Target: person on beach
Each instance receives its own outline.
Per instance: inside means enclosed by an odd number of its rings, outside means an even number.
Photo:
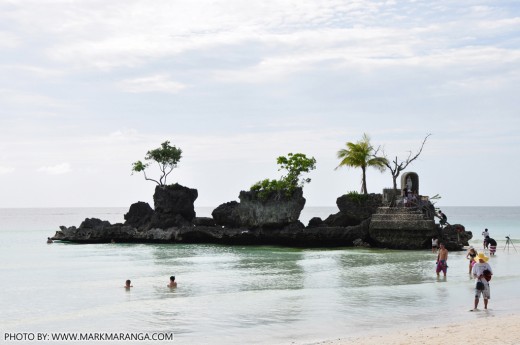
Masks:
[[[433,236],[432,239],[432,253],[436,253],[438,249],[438,240],[436,236]]]
[[[470,246],[467,253],[466,258],[469,259],[469,274],[472,274],[472,269],[475,263],[474,259],[478,254],[474,247],[472,246]]]
[[[482,236],[484,237],[483,243],[483,247],[486,249],[488,248],[488,244],[487,243],[486,238],[489,237],[489,232],[487,228],[484,228],[486,229],[482,232]]]
[[[167,287],[172,288],[176,288],[177,286],[177,282],[175,282],[175,276],[171,276],[170,279],[170,281],[168,285],[167,286]]]
[[[489,259],[484,253],[480,253],[474,258],[475,264],[472,270],[473,277],[475,278],[475,288],[474,311],[478,309],[480,295],[482,295],[484,302],[484,309],[487,309],[488,303],[489,298],[490,300],[490,290],[489,281],[493,273],[491,267],[487,262]],[[477,283],[483,283],[483,289],[477,289]]]
[[[133,285],[131,285],[131,280],[127,279],[129,280],[126,280],[124,288],[128,290],[129,289],[133,287]]]
[[[439,222],[441,226],[441,228],[444,228],[444,224],[445,226],[447,223],[447,217],[440,209],[438,212],[439,219],[440,217],[440,222]]]
[[[494,256],[496,252],[497,243],[494,239],[487,236],[486,239],[487,246],[489,249],[489,251],[490,255]]]
[[[437,259],[437,263],[436,272],[438,277],[441,271],[443,272],[444,276],[446,276],[448,265],[447,266],[448,255],[448,251],[443,243],[440,243],[440,247]]]

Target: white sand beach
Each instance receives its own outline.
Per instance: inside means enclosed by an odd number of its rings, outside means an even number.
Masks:
[[[401,330],[395,332],[391,331],[385,334],[369,335],[365,337],[360,337],[345,339],[339,339],[320,342],[315,345],[398,345],[414,345],[418,344],[433,345],[451,345],[469,343],[507,345],[516,345],[520,344],[520,314],[512,314],[501,316],[496,316],[491,314],[487,316],[485,311],[480,311],[476,319],[460,323],[425,328]]]

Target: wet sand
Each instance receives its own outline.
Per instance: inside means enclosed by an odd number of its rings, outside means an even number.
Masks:
[[[360,337],[345,339],[330,340],[317,343],[315,345],[399,345],[413,345],[417,344],[434,345],[451,345],[469,343],[488,344],[507,345],[520,344],[520,314],[514,313],[502,316],[496,316],[492,314],[486,315],[484,311],[479,311],[476,319],[454,324],[414,329],[391,331],[381,334],[376,333],[365,337]]]

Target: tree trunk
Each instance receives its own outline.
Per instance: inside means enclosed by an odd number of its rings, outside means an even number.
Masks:
[[[366,168],[364,167],[362,167],[362,193],[366,195],[368,194],[367,190],[366,181]]]
[[[390,207],[395,207],[397,206],[396,202],[397,198],[397,177],[399,176],[394,176],[393,174],[393,192],[392,199],[390,205]]]

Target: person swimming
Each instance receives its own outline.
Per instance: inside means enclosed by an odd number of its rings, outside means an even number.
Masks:
[[[177,282],[175,282],[175,276],[171,276],[170,279],[170,281],[168,285],[166,285],[170,288],[176,288],[177,286]]]
[[[124,288],[127,289],[129,289],[133,287],[133,285],[131,285],[131,280],[127,279],[129,280],[126,280]]]

